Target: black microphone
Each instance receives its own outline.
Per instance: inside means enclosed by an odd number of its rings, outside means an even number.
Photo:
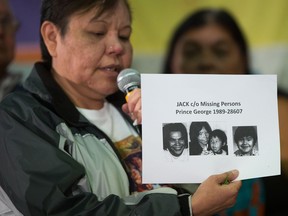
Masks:
[[[128,101],[129,93],[133,91],[134,89],[142,87],[141,86],[141,80],[140,73],[136,70],[131,68],[127,68],[127,69],[122,70],[119,74],[117,78],[117,83],[118,87],[122,92],[126,94],[125,98],[127,102]],[[142,135],[142,130],[141,125],[137,124],[137,120],[135,120],[133,124],[137,129],[140,135],[141,137]]]

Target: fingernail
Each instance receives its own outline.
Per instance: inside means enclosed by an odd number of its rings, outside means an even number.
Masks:
[[[235,169],[236,170],[233,170],[231,171],[234,176],[238,176],[239,175],[239,171]]]

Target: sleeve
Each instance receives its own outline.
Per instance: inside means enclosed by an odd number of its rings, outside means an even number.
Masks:
[[[38,119],[25,114],[21,118],[17,115],[12,115],[0,109],[0,184],[15,206],[23,215],[27,216],[38,215],[61,216],[65,215],[98,216],[108,215],[115,216],[136,215],[151,216],[155,215],[159,216],[182,215],[179,202],[176,191],[172,192],[154,191],[154,193],[140,194],[124,199],[114,195],[107,196],[103,201],[99,201],[95,194],[83,192],[76,194],[72,193],[78,182],[85,174],[84,168],[71,157],[58,149],[57,144],[59,139],[58,134]]]

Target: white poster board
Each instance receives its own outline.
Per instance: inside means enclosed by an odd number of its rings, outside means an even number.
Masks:
[[[277,75],[209,75],[175,74],[141,74],[142,106],[143,174],[143,183],[200,183],[211,175],[228,171],[234,169],[238,169],[240,173],[238,179],[242,180],[251,178],[278,175],[280,174],[280,145],[278,119],[277,94]],[[190,126],[196,122],[207,122],[210,126],[212,131],[217,129],[223,131],[227,138],[226,147],[227,154],[211,154],[211,145],[207,155],[195,153],[192,147],[196,141],[189,135],[195,133],[195,127],[190,133]],[[180,156],[171,153],[169,146],[177,143],[170,140],[163,134],[164,126],[173,123],[180,123],[185,126],[187,134],[187,144]],[[234,139],[239,136],[239,130],[246,131],[256,131],[256,140],[254,136],[253,150],[247,157],[239,153],[239,147]],[[242,149],[249,148],[249,144],[243,144],[251,135],[236,139],[242,143]],[[176,146],[176,151],[182,148]]]

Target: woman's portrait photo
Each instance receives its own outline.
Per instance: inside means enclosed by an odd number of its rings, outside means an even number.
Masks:
[[[190,140],[189,147],[189,151],[190,155],[211,155],[214,153],[210,150],[208,150],[208,147],[209,137],[212,131],[211,127],[208,122],[192,122],[190,126],[189,133]]]
[[[183,159],[183,160],[188,158],[188,140],[187,129],[183,123],[170,123],[166,124],[163,124],[163,148],[167,157],[167,158],[174,159]]]

